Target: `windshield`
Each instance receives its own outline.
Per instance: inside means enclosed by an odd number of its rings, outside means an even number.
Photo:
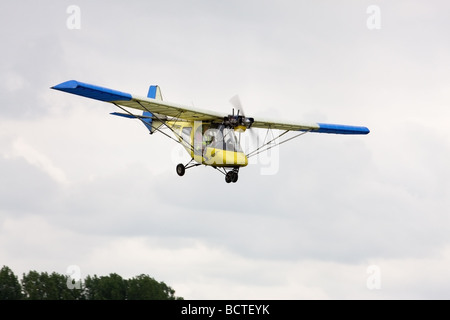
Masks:
[[[222,125],[217,128],[211,128],[205,131],[203,136],[203,140],[207,147],[215,148],[229,151],[238,152],[242,152],[235,135],[233,129],[226,128]]]

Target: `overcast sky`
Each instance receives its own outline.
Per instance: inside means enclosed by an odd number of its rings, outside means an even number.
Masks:
[[[185,299],[450,299],[450,37],[449,5],[447,1],[101,1],[20,1],[1,1],[0,26],[0,264],[10,267],[19,277],[31,270],[65,273],[70,266],[78,266],[82,276],[118,273],[126,279],[144,273],[168,284]],[[109,116],[115,106],[53,90],[49,87],[71,79],[145,96],[149,85],[160,84],[164,100],[221,112],[231,112],[230,98],[238,93],[247,115],[255,117],[363,125],[372,131],[366,136],[307,134],[253,160],[249,167],[241,169],[238,184],[226,184],[222,175],[207,166],[191,169],[181,178],[176,175],[175,166],[190,159],[174,142],[160,135],[149,135],[145,127],[136,121]]]

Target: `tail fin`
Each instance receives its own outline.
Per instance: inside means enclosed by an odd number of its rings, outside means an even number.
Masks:
[[[155,118],[152,113],[148,111],[144,111],[142,116],[134,115],[124,113],[120,113],[116,112],[110,114],[114,115],[119,116],[127,118],[137,118],[141,120],[145,125],[150,132],[150,135],[162,125],[162,122],[156,119],[153,118]],[[147,97],[153,99],[162,101],[163,100],[161,92],[160,87],[155,85],[151,85],[149,89]]]
[[[152,133],[158,128],[162,125],[159,121],[154,121],[152,112],[144,111],[143,114],[143,121],[146,126],[150,132],[151,133]],[[153,99],[162,101],[163,100],[161,92],[160,87],[156,85],[150,85],[147,97]]]
[[[163,100],[161,92],[160,87],[156,85],[153,85],[149,87],[149,89],[147,97],[153,99],[162,101]]]

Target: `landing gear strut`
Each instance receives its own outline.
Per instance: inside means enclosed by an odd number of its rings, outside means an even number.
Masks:
[[[238,176],[239,168],[233,168],[232,170],[228,171],[224,168],[218,168],[214,166],[212,167],[225,175],[225,179],[226,183],[236,183],[238,180]],[[179,176],[184,176],[185,173],[187,169],[201,165],[200,163],[195,164],[191,164],[194,160],[192,159],[188,164],[184,165],[181,163],[176,166],[176,171]]]
[[[177,165],[176,170],[176,171],[179,176],[183,176],[184,175],[186,170],[190,168],[195,167],[200,165],[202,164],[196,163],[192,164],[192,163],[194,160],[195,159],[191,159],[188,164],[184,165],[180,163],[180,164]]]

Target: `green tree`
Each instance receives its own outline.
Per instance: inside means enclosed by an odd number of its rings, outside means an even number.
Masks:
[[[83,299],[84,297],[82,290],[78,289],[70,289],[67,284],[69,280],[68,276],[59,274],[55,272],[49,275],[47,272],[40,273],[36,271],[31,271],[27,274],[24,274],[22,280],[22,287],[24,294],[24,298],[30,300],[74,300]]]
[[[42,285],[41,284],[40,274],[36,271],[29,271],[28,274],[23,274],[22,281],[21,279],[22,285],[22,289],[24,294],[24,298],[30,300],[42,300],[44,295],[44,289]]]
[[[47,284],[47,299],[54,300],[79,300],[84,298],[84,294],[82,288],[83,287],[77,288],[73,288],[68,286],[68,282],[70,282],[69,276],[60,274],[54,272],[46,278]]]
[[[113,273],[108,276],[104,276],[98,277],[95,275],[92,277],[88,276],[85,281],[86,295],[86,299],[91,300],[126,300],[127,285],[127,281],[122,278],[121,276],[115,273]]]
[[[147,275],[143,274],[128,280],[128,284],[127,299],[132,300],[175,300],[176,298],[174,295],[175,291],[171,288],[167,286],[164,282],[159,282]]]
[[[46,272],[29,271],[26,275],[25,272],[20,282],[14,274],[8,267],[4,266],[0,271],[0,300],[9,299],[48,300],[124,300],[181,300],[184,298],[175,296],[175,290],[168,286],[163,282],[159,282],[147,275],[142,274],[133,278],[126,280],[116,273],[112,273],[107,276],[88,276],[84,281],[80,281],[75,287],[72,278],[67,275],[62,275],[55,272],[49,274]]]
[[[18,279],[9,267],[3,266],[0,270],[0,300],[18,300],[22,298],[21,286]]]

